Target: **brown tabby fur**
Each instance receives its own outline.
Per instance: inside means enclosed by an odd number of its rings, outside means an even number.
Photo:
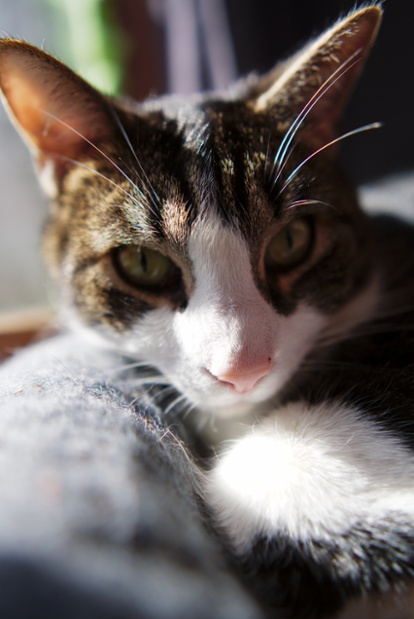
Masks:
[[[39,95],[37,83],[28,87],[46,108],[46,115],[31,110],[27,128],[18,104],[9,100],[11,110],[35,144],[40,166],[51,160],[54,167],[57,193],[46,230],[44,246],[46,258],[67,297],[89,324],[100,324],[110,329],[125,330],[146,309],[159,306],[184,307],[193,287],[192,276],[186,243],[189,232],[207,209],[214,209],[225,224],[239,229],[249,244],[254,277],[263,295],[281,312],[288,315],[302,298],[326,312],[334,312],[360,290],[371,276],[374,246],[367,242],[369,222],[359,209],[353,189],[338,171],[329,149],[312,158],[279,196],[279,192],[290,172],[317,148],[331,139],[341,111],[369,46],[347,76],[345,86],[339,80],[318,103],[295,138],[297,145],[275,186],[272,160],[287,129],[318,87],[346,58],[348,41],[373,39],[380,10],[375,6],[348,20],[317,52],[310,50],[310,61],[277,89],[277,78],[295,62],[295,58],[263,78],[243,82],[229,94],[198,97],[182,106],[177,100],[157,100],[141,105],[106,100],[54,59],[21,42],[4,40],[0,44],[0,60],[5,68],[0,76],[0,84],[7,99],[9,74],[4,58],[15,56],[30,64],[37,82],[43,82],[44,93]],[[110,259],[114,248],[132,243],[152,247],[171,257],[183,272],[179,289],[158,294],[132,288],[118,277]],[[276,273],[269,280],[263,272],[263,253],[270,236],[298,214],[311,214],[315,222],[315,252],[293,273]],[[72,132],[67,147],[59,132],[71,132],[61,123],[74,112],[85,116],[78,135]],[[298,200],[308,199],[319,203],[290,208]]]

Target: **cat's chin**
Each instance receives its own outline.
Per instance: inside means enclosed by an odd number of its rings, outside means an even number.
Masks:
[[[227,419],[235,420],[239,419],[244,421],[253,416],[261,416],[261,414],[271,408],[269,400],[264,401],[255,402],[247,401],[240,401],[236,403],[227,405],[215,405],[199,407],[200,413],[219,419]]]
[[[240,394],[233,391],[226,387],[222,387],[211,392],[202,394],[195,397],[188,396],[195,404],[199,413],[211,418],[224,419],[243,419],[261,414],[270,408],[275,396],[281,387],[276,379],[245,394]]]
[[[219,445],[228,440],[232,441],[245,435],[247,429],[255,424],[259,418],[269,413],[274,407],[269,400],[258,404],[247,402],[221,407],[217,406],[212,409],[206,407],[197,409],[197,412],[191,420],[193,426],[206,443],[212,446]]]

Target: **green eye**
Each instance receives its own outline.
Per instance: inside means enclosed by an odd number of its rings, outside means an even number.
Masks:
[[[286,226],[272,238],[266,250],[265,261],[268,266],[285,267],[287,268],[297,266],[309,253],[313,240],[312,226],[308,219],[302,218],[297,218],[291,222]]]
[[[176,274],[178,269],[170,259],[159,252],[151,249],[136,245],[130,245],[119,248],[115,255],[115,260],[117,269],[121,276],[130,283],[137,286],[147,287],[159,287],[169,283],[171,277]]]

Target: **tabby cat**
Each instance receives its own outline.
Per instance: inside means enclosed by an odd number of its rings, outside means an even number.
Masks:
[[[355,190],[337,167],[337,145],[355,131],[341,136],[337,130],[346,101],[360,73],[381,21],[381,7],[371,4],[352,13],[264,77],[249,77],[225,93],[151,99],[140,104],[106,98],[51,56],[23,42],[5,39],[0,42],[0,84],[6,107],[36,159],[40,180],[53,202],[44,238],[45,256],[61,288],[68,321],[154,368],[153,383],[173,385],[177,393],[169,407],[179,408],[215,455],[205,463],[203,497],[217,531],[237,565],[271,616],[323,616],[337,611],[349,598],[362,599],[345,616],[371,616],[414,617],[409,601],[411,580],[414,576],[414,449],[413,292],[410,284],[413,232],[392,217],[369,218],[360,208]]]

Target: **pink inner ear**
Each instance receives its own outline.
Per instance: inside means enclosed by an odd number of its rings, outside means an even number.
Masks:
[[[31,148],[44,154],[57,155],[73,158],[89,145],[88,142],[104,137],[108,134],[110,124],[103,102],[103,98],[62,64],[41,52],[33,53],[30,47],[23,44],[20,48],[12,46],[0,51],[0,84],[10,112],[23,136]]]

